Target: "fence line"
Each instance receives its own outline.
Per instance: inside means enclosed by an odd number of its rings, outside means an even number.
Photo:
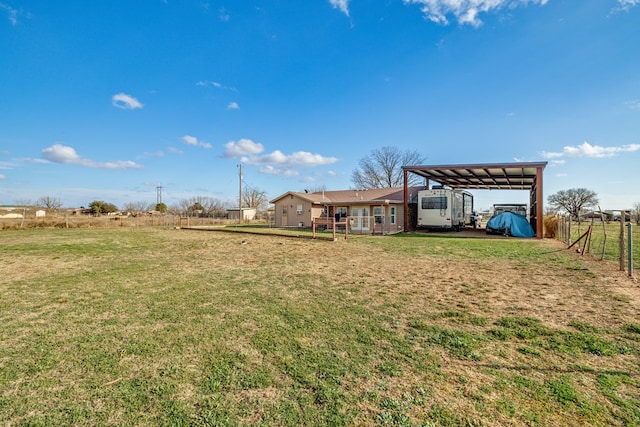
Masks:
[[[636,223],[621,221],[605,221],[592,219],[587,221],[574,221],[568,216],[556,216],[556,238],[565,243],[568,247],[575,247],[577,252],[591,256],[599,260],[618,262],[620,271],[626,271],[629,276],[633,276],[633,265],[640,265],[640,232]]]

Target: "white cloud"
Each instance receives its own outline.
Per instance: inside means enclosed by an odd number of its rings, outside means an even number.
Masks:
[[[550,159],[565,157],[581,157],[604,158],[614,157],[622,153],[640,151],[640,144],[631,144],[618,147],[604,147],[596,145],[592,145],[585,141],[580,146],[565,146],[562,152],[541,152],[542,157]]]
[[[42,157],[46,160],[53,163],[67,164],[71,164],[94,168],[115,169],[137,168],[141,168],[143,166],[132,161],[122,161],[100,162],[84,158],[78,155],[73,147],[67,146],[60,144],[55,144],[42,150]]]
[[[144,156],[149,157],[162,157],[164,156],[164,152],[162,151],[158,151],[156,152],[146,152],[145,151]]]
[[[239,110],[240,108],[238,104],[239,103],[234,102],[230,102],[227,106],[227,110]]]
[[[287,168],[276,168],[270,165],[268,165],[259,169],[261,173],[269,174],[274,175],[285,176],[289,177],[296,176],[300,173],[299,172],[293,169]]]
[[[183,141],[185,143],[189,145],[197,145],[198,143],[198,142],[197,138],[189,135],[186,135],[181,138]]]
[[[406,4],[418,4],[426,18],[437,24],[445,25],[449,25],[449,20],[446,16],[453,15],[460,25],[468,24],[478,28],[482,23],[478,16],[479,14],[493,12],[505,9],[512,9],[521,6],[525,6],[530,3],[544,5],[549,1],[547,0],[402,0]]]
[[[334,157],[324,157],[324,156],[303,151],[296,152],[290,155],[286,155],[280,151],[277,150],[272,153],[260,156],[253,156],[243,157],[242,161],[250,165],[273,164],[291,166],[306,166],[308,167],[324,165],[335,163],[338,159]]]
[[[552,160],[550,163],[550,167],[558,166],[562,166],[562,165],[566,164],[566,161],[564,160]]]
[[[334,171],[328,171],[327,174],[328,175],[332,177],[336,177],[337,175],[338,174]]]
[[[253,166],[262,166],[259,171],[266,174],[285,176],[296,176],[300,173],[293,168],[297,167],[313,167],[335,163],[338,159],[334,157],[328,157],[303,151],[299,151],[288,155],[278,150],[272,152],[267,154],[260,154],[264,152],[264,147],[261,143],[256,143],[248,139],[242,139],[238,141],[231,141],[225,144],[225,150],[222,157],[229,158],[235,158],[240,157],[240,162]]]
[[[2,174],[0,174],[0,180],[2,180],[6,179],[6,176]]]
[[[5,10],[8,14],[8,18],[12,25],[16,26],[18,22],[18,16],[19,16],[23,15],[23,11],[21,10],[16,9],[5,3],[1,2],[0,3],[0,10]]]
[[[200,147],[208,149],[212,148],[212,144],[202,141],[199,140],[195,137],[190,135],[186,135],[181,138],[184,143],[188,145],[191,145]]]
[[[619,6],[612,11],[617,12],[627,11],[631,8],[640,5],[640,0],[618,0],[617,2]]]
[[[167,150],[168,152],[176,154],[183,154],[183,151],[178,148],[174,147],[168,147]]]
[[[228,22],[230,20],[230,16],[227,10],[223,7],[219,9],[219,17],[220,21],[224,22]]]
[[[200,86],[207,87],[211,86],[212,87],[223,90],[227,90],[232,91],[238,93],[238,91],[235,87],[227,86],[215,81],[203,80],[204,81],[200,81],[196,82],[196,86]]]
[[[255,155],[260,153],[264,151],[264,147],[261,143],[256,143],[249,139],[241,139],[238,141],[231,141],[225,144],[225,150],[222,157],[229,158],[233,158],[248,155]]]
[[[330,3],[333,7],[338,9],[346,15],[349,16],[349,12],[348,7],[349,0],[329,0]]]
[[[633,100],[626,102],[626,105],[631,109],[640,109],[640,100],[636,99],[634,100]]]
[[[112,105],[118,108],[125,109],[139,109],[143,108],[143,104],[134,97],[130,95],[123,93],[119,93],[112,96]]]

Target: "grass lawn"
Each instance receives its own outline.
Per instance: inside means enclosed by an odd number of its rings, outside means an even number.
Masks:
[[[640,425],[640,287],[613,266],[578,256],[553,240],[465,239],[406,234],[381,237],[355,237],[334,242],[273,236],[137,227],[108,229],[52,229],[2,230],[0,239],[0,424],[14,426],[106,425],[229,426],[244,425],[513,426]]]

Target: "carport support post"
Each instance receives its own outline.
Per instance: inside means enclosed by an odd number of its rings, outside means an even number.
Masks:
[[[409,216],[408,207],[409,203],[408,196],[408,171],[405,169],[403,169],[404,181],[404,208],[403,212],[404,222],[403,228],[404,226],[404,232],[408,232],[409,230]]]
[[[544,236],[543,227],[543,177],[542,168],[538,167],[536,170],[535,191],[536,203],[535,209],[536,211],[536,237],[541,240]]]

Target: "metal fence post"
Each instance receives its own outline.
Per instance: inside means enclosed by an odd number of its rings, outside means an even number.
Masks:
[[[624,210],[620,222],[619,245],[619,257],[620,271],[624,271],[625,269],[624,255],[625,250],[624,239],[625,235],[624,230]]]

